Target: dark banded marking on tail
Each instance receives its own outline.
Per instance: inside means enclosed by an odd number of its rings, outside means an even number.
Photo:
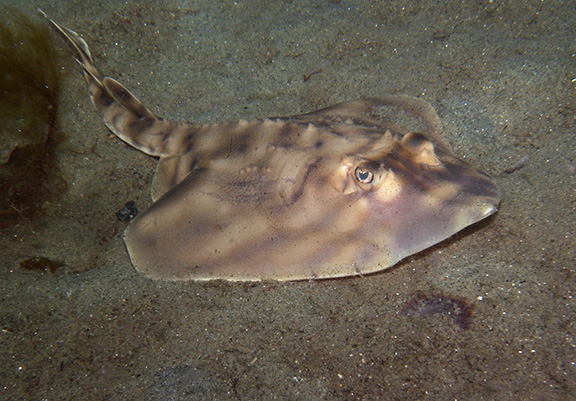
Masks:
[[[182,154],[182,149],[187,148],[181,146],[184,140],[188,141],[188,150],[197,126],[173,123],[158,117],[148,109],[124,86],[112,78],[106,77],[102,79],[100,74],[94,65],[90,51],[86,43],[76,32],[60,25],[48,17],[40,9],[40,11],[68,41],[74,49],[76,54],[75,60],[82,66],[87,83],[91,100],[107,126],[116,136],[135,148],[151,156],[177,156]]]

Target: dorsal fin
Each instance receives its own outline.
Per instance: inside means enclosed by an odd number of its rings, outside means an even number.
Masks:
[[[415,125],[419,128],[415,131],[424,132],[430,137],[436,148],[446,153],[450,153],[450,146],[439,136],[440,126],[440,120],[434,108],[427,102],[418,98],[400,95],[396,95],[380,98],[368,98],[360,100],[339,103],[314,112],[291,117],[296,121],[305,123],[317,120],[324,117],[332,123],[336,121],[341,121],[343,126],[351,124],[383,130],[389,129],[396,130],[403,135],[413,131]]]

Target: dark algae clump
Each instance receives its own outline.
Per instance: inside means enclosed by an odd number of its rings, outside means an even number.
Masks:
[[[18,264],[22,269],[30,271],[35,271],[45,273],[56,273],[57,269],[63,266],[65,262],[53,260],[43,257],[36,257],[34,258],[30,258],[22,261]]]
[[[32,18],[15,9],[7,8],[0,8],[1,17],[0,24],[0,229],[20,224],[23,220],[40,216],[44,213],[46,205],[65,189],[65,183],[59,175],[54,155],[59,138],[56,126],[56,120],[61,77],[57,51],[52,41],[48,25],[43,22],[34,22]]]
[[[133,200],[126,203],[125,202],[125,206],[116,212],[116,216],[119,221],[125,222],[129,222],[135,218],[138,214],[138,210],[134,201]]]

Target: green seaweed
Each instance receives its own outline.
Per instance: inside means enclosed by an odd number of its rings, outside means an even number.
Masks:
[[[18,224],[24,220],[41,216],[45,211],[46,205],[64,191],[66,185],[59,174],[55,156],[56,145],[60,142],[62,136],[57,130],[56,124],[61,80],[63,75],[60,70],[59,55],[51,37],[48,25],[44,22],[37,22],[17,9],[3,7],[0,11],[3,17],[0,23],[0,229]]]

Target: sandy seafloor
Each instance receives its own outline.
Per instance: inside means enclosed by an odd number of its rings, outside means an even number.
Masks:
[[[344,100],[392,94],[419,96],[434,104],[444,124],[444,135],[456,154],[494,176],[505,195],[497,215],[422,253],[408,258],[390,270],[364,277],[287,283],[171,282],[147,280],[132,268],[121,236],[126,223],[117,220],[114,213],[131,199],[143,210],[152,203],[148,195],[156,161],[111,137],[90,103],[80,69],[70,60],[60,106],[59,125],[67,137],[57,156],[68,190],[50,208],[48,216],[0,232],[0,400],[564,400],[576,398],[576,241],[576,132],[576,8],[571,1],[384,1],[125,1],[40,1],[10,2],[33,14],[36,5],[86,39],[101,71],[120,80],[157,114],[173,120],[205,122],[305,113]],[[23,271],[18,262],[37,255],[66,262],[54,273]],[[449,311],[450,298],[463,300],[473,312],[469,327],[462,327]],[[442,304],[411,315],[402,312],[408,301],[419,294]],[[527,155],[528,165],[508,175],[502,172]],[[66,43],[55,35],[59,47],[66,52]]]

